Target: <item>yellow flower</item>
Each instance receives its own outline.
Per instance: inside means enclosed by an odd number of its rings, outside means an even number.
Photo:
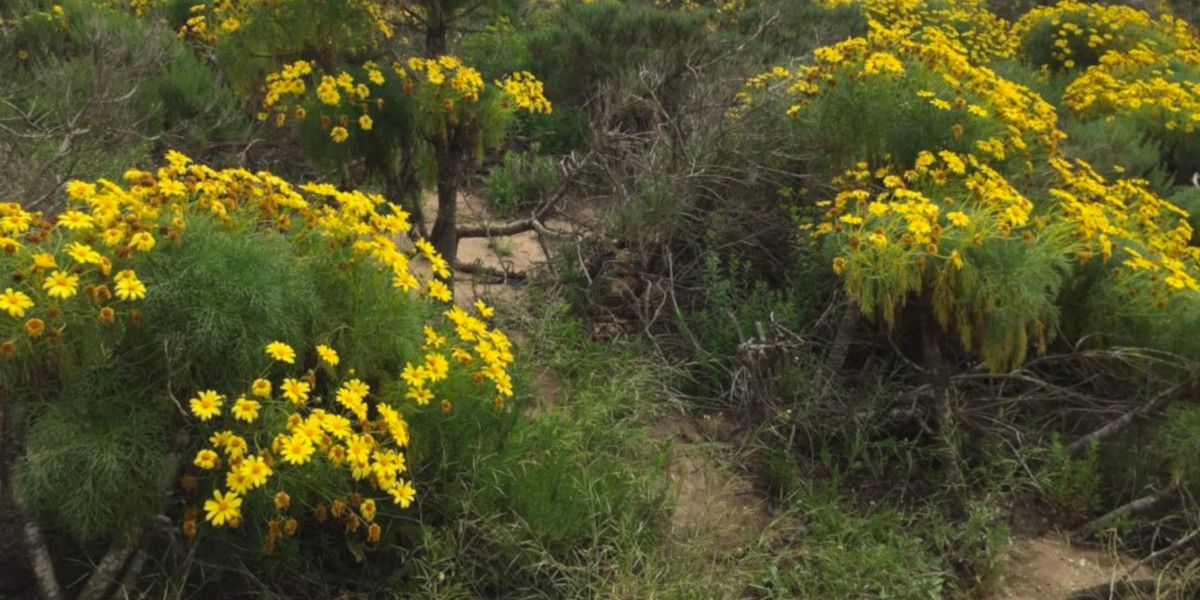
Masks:
[[[311,441],[306,437],[302,435],[294,435],[285,438],[282,445],[281,452],[284,461],[290,464],[301,465],[310,461],[315,449]]]
[[[241,463],[239,471],[245,478],[248,488],[253,489],[264,485],[273,472],[271,468],[266,462],[264,458],[257,456],[252,456],[247,458]]]
[[[139,231],[131,236],[129,243],[130,246],[142,252],[148,252],[157,244],[152,234],[145,231]]]
[[[220,408],[223,404],[222,398],[217,392],[210,390],[199,392],[197,397],[190,400],[190,407],[192,412],[203,421],[207,421],[221,414]]]
[[[116,282],[115,289],[116,295],[120,298],[124,300],[140,299],[146,296],[146,285],[140,281],[132,270],[122,270],[116,274],[115,278]]]
[[[206,520],[217,526],[236,523],[241,517],[240,508],[242,501],[235,492],[228,492],[223,495],[220,490],[214,490],[214,498],[205,502]]]
[[[950,259],[952,263],[956,268],[961,270],[964,266],[964,262],[961,253],[957,250],[953,250],[951,254]]]
[[[372,119],[367,115],[362,115],[358,120],[360,128],[366,131],[371,129],[373,125]]]
[[[427,287],[426,291],[429,296],[444,302],[449,302],[451,299],[451,294],[450,290],[446,284],[438,280],[431,280],[427,283]]]
[[[946,216],[949,221],[956,226],[960,227],[964,227],[970,223],[970,219],[964,212],[955,211],[947,214]]]
[[[433,399],[433,395],[432,391],[426,388],[412,388],[406,393],[406,397],[414,400],[420,405],[426,405]]]
[[[349,136],[348,132],[346,128],[341,126],[337,126],[332,129],[330,135],[331,139],[336,143],[341,143],[345,141]]]
[[[94,226],[92,217],[82,212],[72,210],[68,210],[60,215],[58,219],[58,224],[71,230],[83,230],[90,229]]]
[[[373,520],[377,510],[376,504],[373,499],[365,499],[360,506],[360,511],[364,519],[369,522]]]
[[[253,422],[258,416],[261,405],[259,402],[247,399],[244,397],[239,397],[235,402],[232,411],[235,418],[246,422]]]
[[[197,454],[193,462],[194,465],[200,468],[208,470],[215,468],[219,461],[219,457],[216,452],[210,449],[202,449]]]
[[[415,497],[415,490],[409,482],[402,479],[388,492],[392,495],[395,503],[401,506],[401,508],[408,508],[411,504]]]
[[[87,200],[96,194],[96,186],[92,184],[80,181],[72,181],[67,184],[67,193],[72,199],[79,200]]]
[[[261,397],[266,397],[270,396],[272,389],[272,385],[270,381],[261,378],[255,380],[252,385],[252,391],[253,395]]]
[[[425,370],[429,375],[430,381],[436,382],[448,378],[449,364],[444,355],[437,353],[432,353],[426,356]]]
[[[329,347],[323,344],[316,347],[317,352],[321,360],[332,366],[335,366],[339,364],[340,360],[339,356],[336,351]]]
[[[286,492],[280,491],[274,495],[274,503],[277,509],[284,510],[290,506],[290,496]]]
[[[844,272],[845,264],[845,259],[839,256],[834,258],[833,263],[833,271],[835,275],[840,275]]]
[[[295,405],[301,405],[309,399],[310,385],[306,382],[291,378],[286,378],[281,387],[285,397]]]
[[[101,262],[103,257],[88,245],[80,243],[72,243],[65,247],[66,251],[75,261],[81,264],[97,264]]]
[[[401,373],[401,377],[410,387],[423,387],[427,378],[427,374],[423,368],[417,367],[408,362]]]
[[[28,320],[25,324],[25,328],[28,335],[32,338],[40,337],[44,332],[45,328],[45,324],[43,320],[35,317]]]
[[[49,296],[64,299],[70,298],[76,294],[77,290],[77,285],[79,277],[68,272],[55,270],[43,283],[43,289],[47,292]]]
[[[249,481],[245,474],[239,468],[228,472],[226,476],[225,485],[231,490],[240,494],[246,493],[249,488]]]
[[[276,341],[266,345],[266,353],[275,360],[290,364],[294,364],[295,360],[295,352],[288,344]]]
[[[12,317],[24,317],[25,310],[34,306],[32,299],[27,295],[19,291],[15,291],[11,288],[7,288],[0,296],[0,309],[8,312]]]
[[[488,318],[492,317],[494,314],[494,309],[485,304],[482,300],[477,300],[474,305],[481,317]]]
[[[33,255],[34,265],[34,269],[44,269],[53,268],[57,266],[54,256],[48,253],[41,253]]]

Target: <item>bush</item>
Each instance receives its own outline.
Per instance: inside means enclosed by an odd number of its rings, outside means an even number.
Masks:
[[[1076,79],[1067,88],[1063,97],[1064,104],[1079,117],[1086,119],[1103,119],[1107,121],[1124,121],[1127,128],[1134,130],[1134,139],[1148,139],[1158,147],[1163,168],[1172,172],[1185,181],[1196,173],[1200,159],[1200,142],[1196,141],[1196,123],[1194,115],[1200,114],[1200,95],[1193,83],[1200,75],[1200,59],[1192,50],[1178,50],[1174,52],[1136,50],[1127,53],[1114,51],[1104,55],[1098,64]]]
[[[534,205],[548,198],[560,184],[562,176],[554,160],[549,157],[538,153],[539,149],[536,145],[529,153],[522,153],[511,151],[505,153],[501,164],[493,167],[486,178],[485,187],[485,197],[496,212],[502,215],[512,215]]]
[[[0,117],[13,125],[0,132],[0,153],[19,158],[0,165],[0,194],[39,207],[51,206],[62,183],[80,173],[117,179],[128,164],[144,160],[148,154],[165,151],[168,144],[195,152],[236,133],[247,121],[236,114],[236,100],[228,88],[175,34],[158,23],[141,21],[132,15],[80,0],[66,0],[53,9],[35,10],[40,3],[22,2],[1,10],[0,39],[0,94],[8,100],[0,108]]]
[[[1128,52],[1134,50],[1156,52],[1168,52],[1191,45],[1191,36],[1186,23],[1167,16],[1156,19],[1146,12],[1127,6],[1065,0],[1054,5],[1035,8],[1022,16],[1015,25],[1015,33],[1019,37],[1022,57],[1034,66],[1055,72],[1084,70],[1099,63],[1101,58],[1110,51]]]
[[[50,220],[10,204],[3,207],[5,222],[29,244],[8,246],[0,261],[6,271],[21,274],[3,296],[0,375],[12,403],[21,451],[16,472],[18,503],[46,525],[66,529],[83,545],[97,539],[136,539],[162,511],[181,524],[185,536],[226,543],[249,536],[269,554],[301,528],[301,540],[320,540],[337,530],[338,544],[358,554],[380,547],[385,536],[400,536],[416,491],[408,477],[418,477],[442,457],[425,451],[425,435],[408,423],[438,428],[431,416],[472,407],[498,415],[513,391],[507,366],[513,359],[508,339],[485,321],[492,309],[478,303],[476,316],[450,305],[450,289],[436,275],[421,281],[409,269],[410,262],[427,261],[433,274],[448,275],[445,262],[423,239],[409,252],[392,241],[409,228],[404,211],[384,206],[381,198],[309,183],[302,194],[274,175],[237,170],[213,171],[172,152],[169,165],[152,172],[131,169],[123,175],[127,184],[71,182],[71,209]],[[225,562],[260,557],[258,550],[230,555],[227,547],[208,557]],[[397,291],[420,291],[427,301]]]

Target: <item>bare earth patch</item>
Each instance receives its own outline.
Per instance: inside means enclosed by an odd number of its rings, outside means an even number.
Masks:
[[[757,493],[752,483],[714,460],[702,445],[704,439],[695,423],[688,418],[680,417],[660,423],[654,430],[655,436],[671,441],[668,469],[675,497],[675,512],[673,516],[673,534],[679,543],[687,543],[698,538],[703,539],[718,555],[746,547],[764,533],[773,521],[773,515],[766,503]]]
[[[1072,546],[1061,536],[1049,534],[1038,538],[1016,538],[1005,578],[997,592],[991,597],[995,600],[1065,600],[1078,590],[1121,580],[1130,577],[1137,579],[1152,577],[1152,573],[1144,568],[1135,569],[1135,561],[1128,559],[1115,559],[1105,552]]]

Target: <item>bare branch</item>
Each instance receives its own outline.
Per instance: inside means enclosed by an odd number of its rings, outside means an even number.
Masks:
[[[1098,429],[1077,439],[1066,446],[1066,451],[1072,455],[1084,449],[1091,443],[1117,434],[1124,430],[1137,418],[1159,409],[1190,388],[1200,375],[1194,374],[1183,381],[1163,391],[1146,403]]]

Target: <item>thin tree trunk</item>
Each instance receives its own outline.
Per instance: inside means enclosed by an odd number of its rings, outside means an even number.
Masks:
[[[938,434],[941,439],[947,487],[952,491],[952,496],[961,509],[962,475],[960,460],[960,443],[957,430],[957,420],[955,402],[949,370],[944,356],[940,337],[942,333],[931,313],[922,311],[922,334],[923,358],[933,393]]]
[[[135,595],[137,581],[145,566],[148,556],[146,549],[152,534],[148,531],[142,537],[134,556],[121,580],[117,593],[119,598],[127,599]]]
[[[437,183],[438,213],[431,236],[434,247],[448,263],[453,264],[457,261],[458,234],[457,227],[457,199],[459,183],[459,159],[448,149],[439,149],[437,153]]]
[[[26,547],[41,597],[45,600],[64,600],[64,595],[57,578],[52,560],[41,531],[36,522],[27,515],[23,515],[24,523],[23,527]]]
[[[88,579],[83,589],[78,595],[77,600],[100,600],[105,597],[107,591],[117,583],[119,577],[130,557],[134,552],[136,547],[118,538],[112,545]]]
[[[826,360],[826,369],[833,373],[840,371],[843,366],[848,355],[849,349],[851,343],[860,318],[861,312],[857,303],[854,299],[847,299],[842,317],[839,321],[836,333],[829,353]]]

